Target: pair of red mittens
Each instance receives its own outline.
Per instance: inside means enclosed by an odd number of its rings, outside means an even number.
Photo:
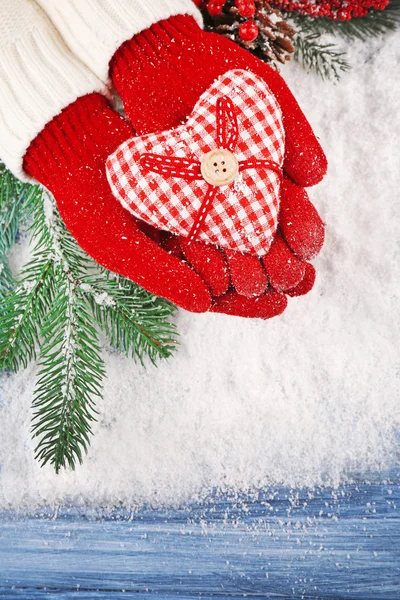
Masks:
[[[177,16],[153,26],[122,45],[110,62],[110,74],[114,85],[122,99],[129,122],[110,108],[105,98],[98,93],[81,97],[50,122],[30,145],[24,160],[25,169],[53,193],[67,227],[83,249],[104,267],[131,279],[154,294],[164,297],[192,312],[214,311],[241,316],[267,318],[280,314],[286,307],[287,297],[307,293],[314,283],[315,271],[308,261],[320,251],[324,237],[324,226],[303,187],[319,183],[326,171],[326,158],[299,106],[278,73],[225,38],[202,31],[190,16]],[[167,224],[150,218],[145,224],[130,204],[131,214],[116,200],[107,177],[106,162],[129,140],[169,131],[185,124],[202,96],[228,72],[246,72],[268,91],[279,112],[284,140],[281,156],[275,156],[275,171],[268,170],[265,164],[255,170],[253,162],[246,172],[262,189],[262,181],[266,182],[268,201],[262,208],[267,215],[266,219],[269,236],[261,253],[244,251],[239,244],[225,244],[218,231],[224,230],[224,214],[214,229],[216,240],[204,238],[204,231],[214,232],[208,221],[219,217],[209,211],[192,238],[171,228],[171,218]],[[242,155],[239,146],[232,153],[243,167],[245,160],[268,160],[266,148],[261,155]],[[217,214],[221,206],[224,187],[220,187],[210,205]],[[169,171],[163,182],[172,189],[183,180]],[[265,232],[254,219],[248,233],[253,240]],[[177,158],[185,159],[188,141],[184,148],[175,148]],[[188,228],[196,222],[201,206],[190,215]],[[247,136],[239,110],[239,137]],[[257,131],[259,139],[269,139],[270,131]],[[228,219],[235,219],[240,210],[228,213]],[[149,144],[145,154],[155,154],[153,145]],[[201,161],[195,150],[188,159]],[[251,198],[248,194],[246,210],[251,211]],[[242,215],[240,238],[247,217]],[[227,186],[239,189],[238,179]],[[153,186],[160,174],[152,172]],[[200,188],[210,184],[197,179]],[[242,184],[248,188],[249,181],[243,176]],[[229,236],[231,241],[234,228],[228,226]],[[215,149],[222,148],[215,137]],[[149,171],[145,164],[143,173],[148,176]],[[247,140],[249,146],[254,148],[253,140]],[[198,204],[204,201],[199,193]]]

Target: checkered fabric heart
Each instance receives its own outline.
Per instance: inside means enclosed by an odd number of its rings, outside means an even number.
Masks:
[[[262,256],[268,252],[278,226],[279,197],[285,138],[280,108],[265,82],[252,73],[234,69],[221,76],[200,98],[186,124],[170,131],[133,138],[123,144],[107,160],[107,176],[114,194],[124,206],[138,218],[160,229],[193,239],[197,239],[233,250]],[[225,186],[218,179],[223,174],[216,170],[215,181],[206,177],[203,165],[217,169],[220,163],[210,161],[208,155],[220,150],[238,168],[232,181]]]

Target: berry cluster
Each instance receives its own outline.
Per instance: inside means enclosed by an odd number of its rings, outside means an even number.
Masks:
[[[255,0],[234,0],[234,4],[237,10],[238,16],[242,17],[246,20],[239,25],[239,34],[241,39],[246,42],[253,42],[259,36],[259,27],[254,19],[257,11]],[[201,8],[206,10],[211,17],[215,17],[222,14],[226,4],[227,4],[226,0],[208,0],[208,2],[203,0],[194,0],[195,4]]]
[[[347,21],[359,17],[365,16],[371,9],[378,10],[382,10],[386,8],[390,0],[345,0],[347,1],[333,0],[329,1],[323,0],[273,0],[272,5],[286,12],[294,12],[312,17],[326,17],[334,20]]]
[[[204,17],[206,29],[222,34],[243,46],[257,56],[268,62],[277,62],[284,63],[294,51],[292,40],[295,33],[294,29],[286,23],[278,9],[272,7],[270,3],[265,0],[193,0],[202,11]]]

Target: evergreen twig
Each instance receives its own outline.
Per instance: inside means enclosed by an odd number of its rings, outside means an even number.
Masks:
[[[325,17],[316,18],[305,15],[301,15],[294,12],[285,13],[286,18],[292,23],[297,32],[295,39],[295,59],[303,64],[307,69],[313,70],[324,79],[332,78],[339,80],[342,73],[348,71],[351,67],[344,52],[339,51],[333,43],[321,43],[320,38],[321,34],[329,34],[336,37],[340,36],[344,40],[350,41],[357,40],[366,41],[372,37],[377,37],[389,31],[395,30],[400,25],[400,0],[392,0],[384,10],[371,10],[364,17],[355,17],[348,21],[335,20]]]
[[[108,273],[99,277],[89,277],[81,287],[87,297],[97,322],[105,332],[110,341],[111,346],[121,353],[137,358],[142,362],[147,355],[154,364],[159,357],[168,358],[174,351],[176,334],[175,329],[168,320],[175,309],[173,305],[161,299],[154,296],[126,279]]]
[[[55,279],[57,292],[51,307],[41,327],[42,340],[40,370],[33,403],[33,434],[40,439],[35,451],[37,459],[44,465],[49,462],[54,465],[56,472],[67,464],[74,469],[76,461],[82,462],[82,453],[87,451],[92,431],[91,423],[96,420],[95,400],[101,398],[104,373],[104,364],[101,358],[97,331],[92,327],[87,305],[80,294],[77,282],[71,280],[60,264]]]
[[[328,43],[322,43],[320,40],[320,34],[316,32],[310,32],[304,35],[298,33],[295,40],[295,59],[302,63],[305,68],[314,71],[323,79],[330,79],[332,77],[338,81],[342,73],[348,71],[351,67],[345,57],[345,53],[339,51],[334,44]]]
[[[50,248],[50,236],[44,225],[44,214],[39,209],[42,205],[42,192],[38,186],[25,185],[15,179],[9,172],[5,171],[0,179],[5,192],[3,198],[5,208],[9,206],[15,201],[17,208],[5,212],[8,216],[6,233],[3,237],[3,244],[6,250],[10,250],[16,238],[21,218],[31,214],[35,211],[35,218],[30,228],[33,236],[36,240],[31,261],[23,269],[17,282],[13,281],[11,272],[7,289],[4,285],[0,319],[0,367],[16,371],[23,367],[36,358],[36,354],[39,343],[39,332],[38,325],[44,317],[52,297],[53,261]],[[6,255],[3,263],[3,268],[9,269]]]
[[[5,215],[0,222],[0,255],[3,260],[15,241],[21,216],[31,219],[29,233],[34,243],[32,258],[22,271],[18,281],[4,289],[0,318],[0,367],[16,371],[38,356],[40,368],[33,403],[33,436],[37,439],[36,456],[42,465],[51,463],[57,471],[66,466],[75,468],[76,462],[82,462],[83,454],[87,452],[96,415],[95,402],[101,397],[103,381],[105,375],[97,326],[104,330],[114,348],[143,362],[146,356],[155,364],[157,359],[170,356],[176,345],[176,329],[168,320],[175,309],[169,302],[153,296],[130,281],[107,272],[96,264],[81,250],[65,228],[52,198],[39,188],[18,183],[6,170],[0,174],[0,215]],[[14,198],[19,198],[20,211],[17,217]],[[3,261],[3,270],[11,277],[10,267]]]
[[[8,253],[15,243],[17,237],[19,226],[25,215],[24,210],[26,204],[29,200],[29,197],[38,193],[39,188],[36,186],[29,186],[25,185],[12,176],[10,172],[0,163],[0,299],[11,290],[14,284],[11,270],[8,261]]]
[[[103,379],[105,374],[97,332],[91,324],[90,308],[80,295],[80,281],[93,263],[74,242],[65,228],[50,196],[46,195],[34,210],[33,231],[41,243],[46,242],[52,258],[53,276],[48,296],[51,302],[39,323],[40,339],[40,368],[33,403],[33,436],[39,439],[35,450],[37,459],[44,465],[49,462],[54,465],[56,472],[66,465],[74,469],[76,461],[82,462],[82,454],[87,451],[92,431],[91,424],[95,419],[96,411],[94,405],[96,400],[101,397]]]

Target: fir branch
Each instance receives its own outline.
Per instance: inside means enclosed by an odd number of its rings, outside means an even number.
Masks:
[[[315,71],[323,80],[333,78],[339,81],[341,74],[347,71],[351,68],[345,57],[345,53],[338,51],[334,44],[320,42],[320,33],[312,32],[303,35],[302,31],[297,33],[295,40],[295,59],[300,62],[307,69]]]
[[[4,254],[9,251],[15,242],[19,224],[19,218],[21,210],[25,197],[23,185],[6,169],[4,165],[0,164],[0,254]]]
[[[15,282],[10,269],[7,255],[16,241],[20,224],[25,218],[25,208],[31,197],[36,196],[39,192],[38,186],[32,186],[21,182],[14,177],[6,168],[3,164],[0,164],[0,298],[4,297],[12,288]]]
[[[35,359],[37,354],[37,349],[40,343],[38,325],[44,316],[51,301],[51,294],[47,293],[53,288],[52,282],[53,278],[52,261],[48,256],[38,257],[26,268],[25,275],[22,280],[13,291],[6,295],[2,302],[2,312],[0,322],[0,368],[17,371],[22,367],[26,368],[29,362]]]
[[[338,37],[338,35],[347,40],[353,40],[358,39],[362,41],[366,41],[372,37],[377,37],[384,34],[389,31],[394,31],[400,24],[400,0],[392,0],[384,10],[370,10],[369,13],[362,17],[355,17],[347,21],[334,20],[326,17],[315,18],[299,15],[295,13],[287,13],[291,20],[299,30],[306,34],[316,33],[320,34],[327,33]]]
[[[57,471],[66,466],[74,468],[88,448],[96,415],[95,402],[101,397],[104,375],[104,365],[101,355],[98,327],[104,330],[117,350],[139,359],[143,364],[146,355],[153,362],[171,355],[176,345],[176,329],[168,320],[175,308],[165,300],[153,296],[133,283],[105,271],[81,250],[64,226],[53,199],[39,188],[18,182],[4,169],[0,174],[0,254],[5,259],[0,270],[7,279],[0,316],[0,368],[16,370],[38,356],[40,369],[33,402],[33,436],[37,438],[36,457],[43,465],[51,463]],[[30,218],[29,234],[34,243],[32,258],[22,271],[15,286],[5,256],[16,240],[19,223]]]
[[[134,358],[138,358],[143,365],[145,355],[155,364],[157,358],[167,358],[172,354],[176,346],[176,327],[167,320],[175,310],[174,306],[163,299],[155,297],[132,282],[121,277],[104,274],[100,277],[87,279],[81,287],[91,305],[94,316],[98,324],[105,332],[110,341],[112,347],[118,351]]]
[[[40,325],[44,319],[54,297],[55,289],[55,271],[56,263],[52,234],[47,225],[43,192],[36,186],[29,186],[29,191],[24,185],[24,209],[26,215],[32,216],[33,220],[28,230],[35,241],[32,258],[28,264],[22,269],[18,284],[2,299],[2,312],[0,320],[0,367],[17,371],[22,367],[26,368],[27,364],[32,360],[36,359],[40,343]],[[16,186],[23,185],[17,182]],[[6,176],[10,175],[7,171]]]
[[[90,317],[86,304],[79,293],[79,285],[71,280],[61,264],[56,273],[56,285],[57,293],[41,329],[43,341],[41,352],[40,370],[33,403],[33,434],[40,439],[35,449],[37,459],[44,465],[51,462],[57,472],[68,464],[71,468],[75,468],[76,461],[82,462],[83,452],[87,452],[92,431],[91,424],[95,419],[95,399],[100,398],[102,391],[102,382],[105,374],[103,361],[100,356],[100,348],[97,331],[90,325]]]
[[[80,283],[79,288],[89,304],[96,322],[105,332],[113,349],[144,362],[144,357],[148,356],[153,364],[160,358],[168,358],[173,352],[176,345],[176,328],[168,320],[175,310],[174,306],[165,300],[154,296],[127,279],[117,276],[98,267],[77,245],[65,229],[58,214],[53,220],[53,239],[57,240],[57,252],[71,278]],[[47,213],[51,213],[54,203],[47,206]]]
[[[80,284],[87,271],[95,266],[91,259],[79,248],[66,229],[51,197],[46,193],[40,206],[33,207],[35,217],[32,230],[40,245],[44,245],[51,254],[54,271],[52,300],[39,324],[39,332],[41,341],[40,370],[34,396],[33,436],[39,439],[34,453],[43,466],[48,463],[52,464],[57,472],[64,466],[75,468],[76,462],[82,463],[83,453],[87,452],[92,431],[91,424],[95,419],[95,401],[100,398],[105,373],[97,332],[91,324],[91,315],[80,291]]]
[[[4,254],[0,254],[0,301],[2,301],[5,297],[12,289],[15,284],[13,275],[11,269],[9,265],[7,254],[3,253]]]

